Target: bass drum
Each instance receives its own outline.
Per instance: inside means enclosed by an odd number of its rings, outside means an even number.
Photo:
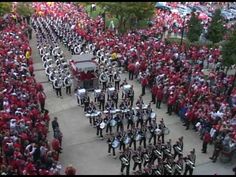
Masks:
[[[135,137],[136,142],[137,141],[140,141],[142,137],[140,134],[137,134]]]
[[[131,140],[132,139],[128,136],[126,136],[124,140],[124,144],[127,144],[125,145],[130,144]]]
[[[110,121],[110,125],[113,127],[117,125],[117,121],[113,119]]]
[[[151,134],[150,131],[147,131],[146,133],[146,137],[147,139],[151,138]]]
[[[114,148],[118,148],[120,144],[119,140],[117,139],[115,139],[112,143],[112,147]]]
[[[103,129],[106,127],[106,124],[103,120],[100,125],[100,128]]]

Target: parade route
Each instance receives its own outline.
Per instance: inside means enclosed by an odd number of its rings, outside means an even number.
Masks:
[[[44,88],[44,90],[47,96],[45,108],[49,110],[51,120],[56,116],[58,120],[63,136],[62,144],[63,150],[59,160],[63,166],[62,173],[64,173],[64,168],[70,164],[72,164],[77,170],[77,174],[84,175],[119,175],[121,164],[119,159],[113,159],[112,156],[108,156],[108,146],[105,139],[103,140],[98,139],[96,135],[96,129],[89,125],[89,120],[85,117],[84,112],[82,107],[78,106],[76,98],[73,92],[71,96],[65,95],[65,89],[62,89],[62,93],[63,99],[57,97],[55,92],[53,90],[51,83],[47,82],[47,78],[44,71],[41,59],[36,46],[36,40],[35,33],[33,33],[30,43],[32,49],[34,64],[35,74],[37,82],[41,82]],[[190,128],[189,130],[185,130],[185,128],[182,124],[179,117],[175,115],[170,116],[166,114],[166,105],[162,104],[160,109],[156,109],[152,103],[152,108],[157,115],[157,122],[159,123],[160,119],[163,118],[166,125],[170,130],[170,134],[165,137],[165,142],[171,137],[173,145],[177,139],[182,136],[184,137],[184,151],[183,155],[186,156],[194,147],[196,150],[196,167],[192,174],[197,175],[212,175],[216,173],[219,175],[233,175],[232,169],[235,163],[236,159],[235,157],[231,163],[223,164],[219,159],[214,164],[209,158],[213,152],[213,145],[208,146],[207,154],[201,154],[202,141],[195,131]],[[134,86],[135,95],[134,104],[141,93],[141,85],[135,80],[129,81],[127,72],[122,74],[122,79],[127,78],[128,83]],[[146,89],[146,95],[142,97],[146,105],[151,101],[151,95],[149,89]],[[71,55],[65,47],[62,47],[66,59],[68,60],[71,56]],[[48,135],[49,141],[52,139],[52,128],[50,123],[50,131]],[[93,92],[89,92],[90,98],[93,99]],[[121,91],[119,94],[119,102],[121,98]],[[116,155],[119,155],[119,150],[116,150]],[[133,167],[133,160],[131,160],[131,167]]]

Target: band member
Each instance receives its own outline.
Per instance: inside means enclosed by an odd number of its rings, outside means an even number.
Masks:
[[[145,148],[144,147],[142,154],[142,158],[144,162],[143,166],[144,168],[147,164],[150,165],[151,159],[150,154],[151,156],[151,152],[150,152]]]
[[[180,148],[180,143],[181,142],[177,141],[176,142],[173,146],[174,154],[174,158],[173,156],[174,160],[178,154],[178,158],[179,157],[183,154],[182,151],[181,146]]]
[[[107,101],[107,103],[105,105],[105,109],[109,111],[112,110],[114,110],[114,105],[113,101],[109,100],[111,101]]]
[[[181,175],[183,171],[184,163],[183,155],[180,155],[177,161],[177,162],[174,163],[174,175]]]
[[[100,138],[103,139],[103,137],[102,130],[103,130],[100,126],[100,125],[102,122],[103,121],[101,117],[98,117],[96,121],[96,125],[97,129],[96,135],[99,136],[100,134]]]
[[[91,101],[88,107],[87,108],[87,113],[90,114],[94,113],[96,111],[96,107],[92,101]],[[93,125],[95,125],[95,118],[92,118],[91,115],[89,118],[90,125],[92,126],[92,119],[93,119]]]
[[[141,134],[141,138],[139,143],[140,147],[143,142],[144,148],[146,148],[146,134],[147,128],[146,127],[142,127],[140,131],[139,132],[140,136]]]
[[[128,109],[129,108],[128,101],[127,99],[122,99],[124,100],[120,103],[119,108],[122,110]]]
[[[103,89],[106,90],[107,83],[108,81],[108,76],[107,75],[104,71],[100,74],[99,79],[102,83]]]
[[[131,139],[131,141],[129,147],[133,146],[131,145],[134,144],[134,150],[136,150],[136,142],[135,138],[137,130],[135,130],[137,129],[133,127],[131,131],[130,130],[129,135]]]
[[[111,125],[112,115],[113,114],[109,113],[105,115],[106,123],[107,121],[106,130],[106,134],[108,134],[108,129],[110,132],[111,135],[112,133],[112,126]]]
[[[162,158],[159,163],[158,161],[158,164],[155,169],[156,171],[155,170],[155,175],[159,174],[160,175],[164,175],[164,166]],[[154,175],[154,174],[153,173],[153,175]]]
[[[146,168],[143,169],[143,171],[142,175],[152,175],[152,165],[150,164],[148,164]]]
[[[117,133],[119,131],[123,131],[124,128],[123,125],[121,114],[117,114],[115,118],[115,119],[117,122]]]
[[[135,113],[134,112],[132,109],[132,108],[131,106],[129,110],[126,114],[125,112],[125,117],[128,121],[127,125],[127,129],[129,129],[130,125],[132,128],[134,124],[133,118]]]
[[[177,140],[179,141],[179,145],[181,149],[182,153],[183,151],[183,145],[184,147],[183,140],[183,136],[182,136]]]
[[[120,87],[124,87],[123,86],[128,84],[126,77],[123,82],[120,86]],[[124,98],[125,94],[126,93],[122,92],[122,100]]]
[[[144,114],[142,109],[142,105],[140,106],[139,107],[139,108],[136,114],[136,115],[138,118],[136,123],[136,127],[140,126],[139,125],[140,123],[142,128],[143,126],[144,119],[143,121]]]
[[[150,102],[146,110],[147,119],[145,120],[145,124],[146,126],[148,121],[149,125],[151,124],[151,115],[152,111],[151,104]]]
[[[155,105],[156,103],[156,96],[157,86],[158,85],[154,84],[151,89],[152,98],[151,103],[152,101]]]
[[[130,167],[131,153],[128,147],[123,154],[121,154],[119,159],[121,160],[121,173],[123,176],[123,172],[126,167],[126,175],[129,175]]]
[[[118,90],[119,90],[121,78],[119,72],[118,71],[114,73],[115,89],[116,88]]]
[[[163,153],[161,145],[161,142],[159,141],[156,146],[155,144],[154,147],[152,150],[152,158],[151,163],[154,164],[157,158],[159,164],[160,162],[161,161],[163,157]]]
[[[139,147],[137,151],[134,151],[134,153],[132,157],[132,158],[134,162],[133,171],[135,171],[137,166],[138,166],[140,172],[142,169],[142,165],[143,159],[141,157],[142,153],[141,152],[141,147]]]
[[[109,78],[109,82],[113,82],[113,72],[111,66],[108,70],[107,74]]]
[[[131,85],[131,87],[128,93],[128,95],[130,102],[130,106],[133,107],[134,96],[134,92],[133,85]]]
[[[139,96],[139,97],[136,103],[136,106],[140,107],[141,105],[141,108],[144,103],[142,96]]]
[[[66,88],[66,94],[71,95],[71,91],[72,81],[70,77],[68,76],[64,78],[64,85]]]
[[[105,103],[105,94],[104,90],[102,90],[100,96],[99,94],[98,100],[100,104],[99,105],[99,109],[103,111],[104,111]]]
[[[90,98],[87,93],[86,91],[83,99],[84,107],[84,112],[86,112],[88,108],[90,102]]]
[[[120,142],[120,145],[119,147],[120,153],[122,148],[124,153],[125,149],[125,145],[124,140],[126,134],[125,131],[122,131],[118,133],[118,138]]]
[[[158,141],[160,140],[160,136],[162,138],[162,142],[164,145],[164,131],[166,127],[164,123],[164,122],[163,118],[162,118],[159,125],[158,125],[160,130],[161,130],[160,134],[158,134]]]
[[[167,103],[167,114],[172,115],[173,107],[174,104],[176,100],[174,99],[176,99],[174,95],[171,93],[173,92],[171,92],[168,98]]]
[[[171,139],[169,139],[169,140],[163,147],[163,160],[165,160],[170,157],[172,156],[172,152]]]
[[[61,80],[61,79],[58,78],[54,80],[53,84],[56,91],[57,98],[58,97],[60,96],[62,99],[62,94],[61,89],[63,84]]]
[[[170,157],[165,160],[167,161],[164,161],[164,175],[172,175],[173,165],[173,159]]]
[[[157,138],[155,131],[156,127],[157,129],[157,125],[156,121],[152,121],[151,125],[148,127],[149,131],[151,135],[149,139],[149,143],[151,143],[151,140],[154,139],[154,143],[152,144],[156,145],[156,136]]]
[[[112,94],[111,96],[114,103],[115,103],[116,109],[119,107],[117,106],[118,104],[118,101],[119,97],[118,99],[119,95],[118,92],[115,88],[115,90]]]
[[[187,175],[188,172],[190,176],[191,175],[193,174],[193,170],[195,167],[195,159],[196,161],[195,149],[194,149],[190,152],[189,156],[188,154],[186,158],[184,158],[184,159],[186,163],[185,168],[184,175]]]
[[[112,153],[113,153],[113,157],[117,156],[116,155],[115,152],[115,148],[112,147],[112,142],[114,141],[115,137],[113,136],[114,137],[109,136],[107,140],[108,146],[108,153],[109,157],[111,154],[111,148],[113,152]]]

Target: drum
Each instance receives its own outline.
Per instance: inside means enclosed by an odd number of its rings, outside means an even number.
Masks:
[[[154,130],[154,132],[157,136],[158,135],[161,133],[161,129],[157,128]]]
[[[106,124],[103,120],[100,124],[100,128],[103,129],[106,127]]]
[[[169,128],[165,127],[167,128],[164,128],[164,134],[167,135],[171,132],[170,131]]]
[[[101,89],[97,89],[95,90],[94,91],[94,97],[97,98],[98,98],[101,92]]]
[[[88,114],[88,113],[84,115],[88,118],[92,115],[90,114]]]
[[[123,91],[126,93],[128,93],[131,87],[132,86],[128,84],[123,86]]]
[[[119,140],[117,139],[115,139],[112,143],[112,147],[114,148],[118,148],[120,144]]]
[[[154,112],[152,112],[150,117],[152,118],[150,119],[156,119],[156,113]]]
[[[147,109],[148,105],[142,105],[142,109]]]
[[[79,89],[77,93],[78,93],[79,98],[83,98],[85,94],[86,90],[87,89]]]
[[[110,95],[115,91],[115,88],[113,87],[109,88],[108,87],[107,94]]]
[[[117,112],[115,113],[121,113],[121,110],[119,109],[114,110]]]
[[[117,122],[116,120],[112,119],[110,122],[110,124],[112,127],[116,126]]]
[[[131,140],[132,139],[128,136],[126,136],[124,140],[124,144],[130,144]]]
[[[142,137],[140,134],[137,134],[135,138],[136,141],[140,141]]]
[[[112,114],[116,114],[116,110],[110,110],[111,115]]]
[[[125,113],[129,112],[129,109],[125,109],[120,112]]]
[[[109,113],[109,111],[105,110],[102,112],[105,114]]]
[[[93,118],[99,116],[100,112],[98,111],[96,112],[91,114],[92,119]]]

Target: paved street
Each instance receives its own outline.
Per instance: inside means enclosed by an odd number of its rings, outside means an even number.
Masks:
[[[47,96],[46,107],[50,112],[51,121],[57,115],[60,126],[60,128],[63,133],[63,140],[62,144],[63,148],[63,152],[60,156],[60,161],[63,166],[62,173],[64,175],[64,167],[70,164],[73,164],[77,170],[77,174],[86,175],[115,175],[120,174],[120,163],[119,159],[114,159],[110,156],[107,156],[107,152],[108,146],[105,140],[97,139],[96,133],[96,129],[89,126],[89,121],[84,115],[83,108],[77,105],[75,95],[69,96],[65,94],[65,89],[62,90],[63,99],[56,97],[56,93],[53,91],[51,83],[48,83],[36,45],[35,35],[33,32],[33,38],[31,41],[31,45],[33,53],[35,72],[37,81],[42,83]],[[171,138],[173,144],[180,136],[184,136],[184,157],[194,148],[196,149],[196,167],[193,174],[198,175],[212,175],[216,173],[220,175],[233,175],[232,167],[236,164],[235,160],[227,164],[223,164],[219,160],[214,164],[209,158],[212,154],[213,150],[213,146],[208,146],[208,150],[207,154],[202,154],[201,151],[202,142],[196,132],[192,130],[185,130],[185,128],[176,115],[169,116],[165,113],[167,109],[165,105],[161,105],[162,109],[157,110],[153,104],[153,109],[157,114],[157,121],[159,122],[162,117],[165,123],[170,130],[170,134],[166,136],[166,140]],[[135,102],[141,93],[141,89],[140,84],[136,81],[128,81],[129,83],[134,85],[135,93]],[[143,100],[147,105],[151,100],[151,93],[147,90]],[[65,48],[62,48],[67,59],[71,56]],[[50,125],[49,140],[51,140],[52,136],[51,123]],[[127,73],[122,74],[122,78],[128,77]],[[131,167],[133,167],[133,162],[131,162]],[[93,96],[89,97],[93,99]],[[120,153],[116,151],[117,154]]]

